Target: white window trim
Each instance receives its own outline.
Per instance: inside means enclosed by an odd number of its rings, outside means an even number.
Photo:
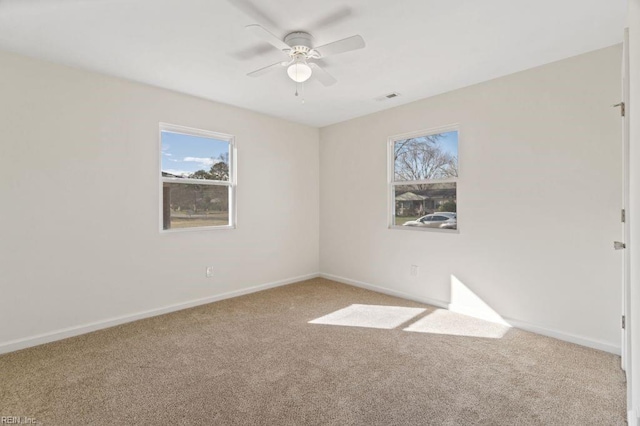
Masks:
[[[166,234],[196,231],[211,231],[237,229],[237,210],[236,206],[237,194],[237,150],[234,136],[222,133],[166,123],[160,122],[159,127],[158,140],[159,140],[157,153],[159,165],[157,176],[159,176],[159,229],[161,234]],[[162,177],[162,132],[177,133],[214,139],[227,142],[229,143],[229,164],[230,168],[229,181],[220,181],[176,178]],[[203,185],[224,186],[229,187],[229,214],[230,224],[219,226],[212,226],[183,228],[163,229],[163,185],[165,182],[172,183],[190,183]]]
[[[460,203],[457,196],[458,186],[461,174],[460,169],[459,152],[461,134],[459,124],[455,123],[449,125],[390,136],[387,142],[387,169],[388,181],[387,190],[388,198],[387,221],[388,229],[408,231],[434,232],[439,233],[456,234],[460,234],[459,219],[458,213],[458,225],[456,230],[448,229],[426,228],[395,225],[395,187],[410,184],[424,184],[445,183],[456,182],[456,203],[459,208]],[[409,181],[395,181],[395,163],[394,159],[395,153],[394,145],[396,141],[411,138],[449,132],[456,131],[458,134],[458,178]]]

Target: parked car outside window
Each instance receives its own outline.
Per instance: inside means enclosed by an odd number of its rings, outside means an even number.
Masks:
[[[452,229],[457,229],[457,214],[453,212],[441,212],[423,216],[415,220],[405,222],[403,226],[425,227],[429,228]]]

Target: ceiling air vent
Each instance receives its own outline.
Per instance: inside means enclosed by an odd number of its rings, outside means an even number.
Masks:
[[[400,96],[400,94],[396,92],[394,92],[375,98],[375,100],[380,101],[388,100],[396,98]]]

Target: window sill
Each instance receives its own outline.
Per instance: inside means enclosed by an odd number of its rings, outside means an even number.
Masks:
[[[390,230],[414,231],[425,232],[447,233],[452,234],[459,234],[461,230],[457,229],[447,229],[431,228],[425,227],[409,226],[395,225],[391,225],[387,227]]]
[[[237,228],[236,225],[228,225],[224,226],[216,226],[196,227],[184,228],[162,229],[160,230],[160,234],[170,234],[186,232],[199,231],[213,231],[232,230]]]

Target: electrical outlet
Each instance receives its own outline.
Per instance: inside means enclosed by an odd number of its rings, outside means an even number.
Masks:
[[[206,268],[206,277],[208,278],[212,278],[214,275],[214,267],[212,266],[210,266]]]
[[[411,265],[410,268],[410,275],[414,277],[416,277],[418,276],[419,268],[417,265]]]

